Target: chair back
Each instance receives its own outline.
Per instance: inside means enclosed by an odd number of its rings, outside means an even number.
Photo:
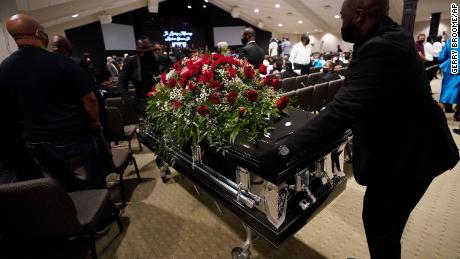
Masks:
[[[322,73],[323,72],[318,72],[316,73],[311,74],[310,73],[308,82],[309,84],[307,85],[314,85],[318,80],[321,77]]]
[[[104,130],[104,134],[108,142],[115,141],[121,141],[125,140],[124,124],[122,116],[120,110],[116,107],[107,107],[106,112],[107,110],[107,126]]]
[[[311,111],[320,111],[324,106],[328,91],[329,83],[327,82],[315,85],[314,86],[314,90],[313,95],[312,104],[310,108]]]
[[[303,75],[296,77],[295,89],[299,89],[304,87],[305,86],[303,85],[308,86],[309,76],[310,75]]]
[[[130,107],[127,104],[123,104],[122,101],[121,97],[117,97],[115,98],[107,98],[105,101],[106,106],[109,107],[117,107],[120,111],[122,115],[123,120],[126,126],[127,125],[134,124],[138,124],[139,120],[139,118],[136,112]]]
[[[295,90],[296,84],[296,77],[292,77],[290,78],[286,78],[282,80],[281,87],[285,92],[289,92],[290,91]]]
[[[347,68],[342,68],[338,70],[337,73],[342,76],[345,76],[347,71]]]
[[[7,238],[15,238],[26,239],[44,237],[57,237],[72,236],[77,234],[81,231],[82,227],[77,217],[77,212],[75,206],[70,198],[64,190],[53,180],[49,178],[43,178],[21,182],[0,185],[0,236]]]
[[[285,97],[283,96],[291,97],[296,95],[297,91],[298,90],[295,90],[291,91],[279,94],[279,97]]]
[[[337,79],[339,80],[334,80],[329,82],[329,86],[325,103],[326,105],[332,101],[335,95],[343,84],[344,80],[342,79]]]
[[[299,107],[304,110],[306,111],[310,111],[310,108],[312,104],[313,94],[314,90],[314,86],[307,86],[309,87],[305,87],[298,90],[297,93],[299,101]]]

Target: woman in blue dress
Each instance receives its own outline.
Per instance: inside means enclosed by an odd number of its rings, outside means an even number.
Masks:
[[[440,64],[440,67],[443,73],[443,77],[442,84],[440,99],[439,101],[442,108],[444,109],[444,104],[458,104],[460,85],[460,74],[454,75],[451,72],[451,38],[446,43],[441,52],[438,59]],[[460,107],[456,107],[458,111]]]

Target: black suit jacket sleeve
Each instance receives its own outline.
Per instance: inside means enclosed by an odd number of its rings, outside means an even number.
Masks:
[[[131,57],[127,57],[129,58],[126,58],[123,64],[123,67],[119,75],[118,91],[122,99],[125,103],[129,101],[129,95],[128,91],[130,78],[135,68],[134,66],[135,64],[136,58]]]
[[[245,46],[240,49],[239,58],[242,59],[249,59],[248,53],[246,48]]]
[[[350,67],[344,85],[338,92],[330,104],[314,118],[306,122],[302,128],[294,133],[292,137],[288,138],[284,144],[293,152],[302,152],[307,146],[311,147],[319,145],[322,141],[351,128],[355,122],[365,123],[366,117],[371,116],[374,110],[378,109],[385,100],[389,100],[393,89],[388,89],[391,87],[390,76],[395,69],[394,61],[398,54],[398,49],[379,42],[372,43],[370,42],[364,45],[358,50]]]

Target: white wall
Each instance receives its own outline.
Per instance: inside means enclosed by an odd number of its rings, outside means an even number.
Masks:
[[[5,23],[9,17],[17,13],[17,8],[15,0],[0,0],[0,23],[1,21],[0,30],[0,62],[8,56],[18,48],[14,41],[9,35],[7,31]]]
[[[340,34],[338,33],[312,33],[314,34],[310,34],[311,43],[315,44],[314,45],[312,49],[315,52],[326,52],[330,51],[335,52],[337,51],[337,45],[340,45],[342,50],[345,51],[351,51],[353,48],[353,44],[348,43],[343,41]]]
[[[421,22],[417,22],[414,27],[414,37],[415,39],[417,35],[423,33],[423,34],[428,35],[429,33],[430,25],[430,21],[425,21]],[[438,35],[442,35],[443,30],[444,31],[449,35],[450,35],[450,31],[451,27],[450,26],[450,19],[441,19],[438,31]]]

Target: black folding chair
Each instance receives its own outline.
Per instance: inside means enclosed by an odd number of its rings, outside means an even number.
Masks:
[[[313,98],[314,86],[310,86],[302,88],[298,90],[297,91],[297,95],[299,99],[299,107],[304,110],[306,111],[310,111],[310,110],[312,103]]]
[[[337,79],[339,80],[330,81],[329,84],[328,90],[325,102],[325,106],[326,105],[332,101],[335,95],[343,84],[344,80],[342,79]]]
[[[295,90],[296,84],[296,77],[292,77],[290,78],[286,78],[282,80],[281,87],[285,92],[289,92],[290,91]]]
[[[327,82],[319,84],[315,85],[314,84],[313,98],[310,110],[313,111],[319,111],[324,107],[326,98],[327,96],[329,84],[328,82]]]
[[[296,77],[295,89],[298,89],[303,88],[303,87],[308,85],[309,77],[308,73],[307,75],[303,75]]]
[[[84,237],[88,238],[92,259],[97,258],[96,247],[95,242],[96,228],[103,219],[110,207],[109,195],[107,189],[100,189],[80,191],[67,193],[53,180],[49,178],[42,178],[28,181],[0,185],[0,229],[0,235],[3,241],[18,244],[25,241],[31,243],[41,239],[66,239],[70,237]],[[118,214],[112,216],[114,216],[119,228],[120,232],[124,230]],[[38,253],[35,257],[41,257]]]

